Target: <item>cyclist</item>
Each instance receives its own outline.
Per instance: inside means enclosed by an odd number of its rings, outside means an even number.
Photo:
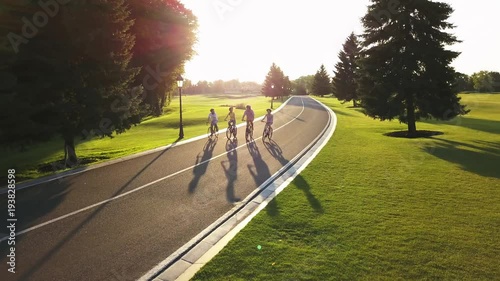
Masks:
[[[231,107],[229,108],[229,112],[224,120],[226,121],[229,118],[228,126],[231,127],[231,126],[235,126],[236,124],[236,119],[234,111],[234,109],[235,108]]]
[[[250,105],[247,105],[242,118],[242,121],[244,121],[246,115],[247,127],[248,128],[250,124],[253,129],[254,114],[254,111],[252,110]]]
[[[226,135],[229,140],[232,134],[234,137],[234,139],[236,139],[237,131],[236,123],[236,119],[234,111],[234,109],[232,106],[229,108],[229,112],[227,115],[224,120],[226,121],[229,117],[227,132],[226,130]]]
[[[265,122],[264,121],[265,118],[266,122],[265,128],[268,127],[271,129],[272,129],[272,126],[274,117],[271,113],[271,109],[266,109],[267,113],[264,117],[261,122]]]
[[[216,115],[214,108],[210,109],[210,114],[209,112],[207,123],[209,122],[210,124],[211,132],[210,136],[211,136],[215,133],[213,132],[218,132],[218,127],[217,123],[218,121],[217,113]]]

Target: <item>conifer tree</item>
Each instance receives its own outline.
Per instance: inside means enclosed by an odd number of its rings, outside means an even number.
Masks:
[[[314,95],[317,95],[322,97],[331,93],[332,91],[332,86],[329,75],[328,74],[323,64],[320,68],[315,74],[312,86],[312,91]]]
[[[396,118],[408,125],[408,137],[417,136],[416,121],[422,118],[433,118],[446,120],[468,112],[460,103],[460,99],[454,91],[455,70],[449,65],[460,53],[446,49],[446,47],[460,41],[448,31],[454,27],[448,20],[453,11],[452,7],[446,3],[423,0],[399,0],[396,6],[392,0],[371,0],[367,13],[362,19],[364,30],[360,63],[359,82],[361,97],[361,102],[366,114],[371,117],[383,120],[390,120]]]
[[[357,87],[357,81],[356,77],[357,71],[357,61],[359,58],[360,48],[359,43],[355,34],[352,32],[343,45],[343,49],[339,53],[338,57],[340,61],[335,66],[335,74],[333,80],[334,94],[339,101],[348,102],[353,101],[354,107],[358,106],[359,97]]]

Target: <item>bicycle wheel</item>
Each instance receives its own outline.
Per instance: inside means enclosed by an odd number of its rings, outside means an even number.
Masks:
[[[272,127],[269,127],[268,130],[268,139],[271,140],[272,139],[273,131]]]
[[[231,126],[229,126],[226,131],[226,136],[228,140],[231,138],[232,130]]]
[[[232,130],[234,138],[235,140],[237,137],[237,128],[235,125]]]
[[[263,131],[262,137],[263,141],[267,136],[268,138],[268,129],[266,126]]]

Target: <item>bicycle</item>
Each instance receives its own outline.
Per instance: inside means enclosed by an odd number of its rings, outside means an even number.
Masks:
[[[266,124],[264,128],[263,133],[262,139],[265,140],[265,138],[268,138],[269,142],[272,138],[273,132],[273,127],[272,129],[271,125]]]
[[[245,133],[245,137],[248,142],[249,139],[253,139],[253,124],[251,123],[247,123],[246,131]]]
[[[233,135],[234,139],[236,139],[237,132],[237,128],[235,124],[235,121],[230,121],[228,125],[228,127],[226,131],[226,136],[229,141],[231,139],[231,135]]]
[[[218,132],[215,128],[215,125],[214,124],[210,124],[207,130],[208,139],[209,138],[213,138],[211,137],[218,138]]]

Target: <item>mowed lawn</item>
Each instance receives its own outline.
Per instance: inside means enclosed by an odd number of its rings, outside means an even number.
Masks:
[[[124,133],[110,138],[95,138],[91,140],[85,140],[77,139],[76,152],[82,165],[101,162],[172,144],[178,139],[179,131],[179,100],[176,96],[170,106],[166,107],[164,116],[144,121],[139,125]],[[214,108],[219,116],[219,129],[227,128],[227,123],[223,121],[228,112],[229,106],[237,106],[241,108],[248,104],[252,105],[257,116],[262,116],[270,105],[270,99],[262,96],[248,95],[244,96],[238,95],[183,95],[183,119],[185,139],[192,138],[207,133],[207,127],[206,122],[210,108]],[[55,173],[53,163],[64,159],[63,143],[62,139],[56,138],[51,141],[30,146],[22,151],[16,149],[0,148],[2,159],[0,165],[0,170],[16,169],[16,177],[23,179],[31,179]],[[243,109],[235,109],[236,117],[241,120]],[[282,101],[273,101],[276,109]]]
[[[468,94],[462,100],[472,110],[469,115],[447,122],[420,122],[416,129],[442,131],[444,135],[423,139],[401,139],[384,136],[384,133],[406,129],[405,125],[394,122],[382,122],[366,117],[356,109],[341,104],[332,98],[319,99],[337,112],[338,126],[332,139],[312,163],[279,195],[260,213],[210,262],[196,274],[193,280],[451,280],[500,280],[500,95]]]

